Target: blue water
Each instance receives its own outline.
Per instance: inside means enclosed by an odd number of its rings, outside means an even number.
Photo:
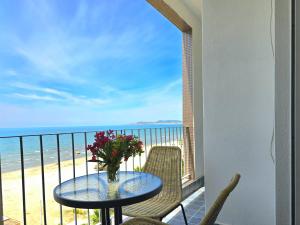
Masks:
[[[85,156],[85,133],[75,133],[78,132],[86,132],[87,144],[89,144],[93,142],[95,131],[118,130],[118,133],[125,131],[128,134],[133,134],[140,137],[146,146],[152,144],[154,145],[169,142],[177,144],[181,141],[183,132],[180,124],[173,125],[173,124],[150,124],[146,125],[131,125],[109,126],[93,126],[71,127],[51,127],[29,128],[0,128],[0,137],[5,137],[0,139],[1,168],[3,172],[19,170],[21,166],[20,141],[20,137],[15,136],[22,136],[25,168],[29,168],[41,165],[41,146],[42,144],[45,164],[54,163],[58,161],[58,148],[61,160],[71,160],[73,156],[73,145],[76,159],[77,158]],[[69,133],[73,133],[74,146],[72,142],[72,134]],[[40,135],[43,134],[41,141]]]

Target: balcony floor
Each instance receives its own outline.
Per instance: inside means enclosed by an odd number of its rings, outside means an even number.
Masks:
[[[199,225],[201,220],[203,217],[205,213],[205,207],[204,188],[201,188],[186,199],[182,202],[183,206],[184,206],[188,222],[189,225]],[[165,218],[162,221],[171,225],[185,225],[182,212],[180,207],[179,207],[175,210]]]

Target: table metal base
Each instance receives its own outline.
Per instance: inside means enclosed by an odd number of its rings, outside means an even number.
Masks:
[[[111,225],[110,214],[110,209],[108,208],[102,208],[101,211],[101,221],[102,225]],[[115,207],[114,210],[114,217],[115,225],[118,225],[122,223],[122,208],[120,207]]]

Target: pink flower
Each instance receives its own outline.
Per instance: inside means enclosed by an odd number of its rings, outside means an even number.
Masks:
[[[127,141],[132,141],[134,137],[132,136],[134,135],[130,135],[126,136],[126,138]]]
[[[102,141],[105,143],[109,142],[110,139],[108,137],[104,136]]]
[[[93,145],[88,145],[86,149],[91,151],[93,155],[94,154],[97,152],[95,151],[97,151],[95,146],[94,145],[92,146]]]
[[[103,131],[99,131],[101,132],[97,132],[95,136],[96,139],[98,139],[104,136],[105,134],[105,132]]]
[[[143,145],[143,142],[142,141],[138,141],[138,144],[137,144],[140,149]]]

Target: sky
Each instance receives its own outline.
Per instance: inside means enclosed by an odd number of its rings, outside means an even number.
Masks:
[[[174,119],[181,120],[182,116],[182,55],[181,51],[182,37],[180,31],[144,0],[1,0],[0,9],[0,128],[11,127],[69,126],[100,125],[111,125],[128,124],[140,121],[150,121]]]

